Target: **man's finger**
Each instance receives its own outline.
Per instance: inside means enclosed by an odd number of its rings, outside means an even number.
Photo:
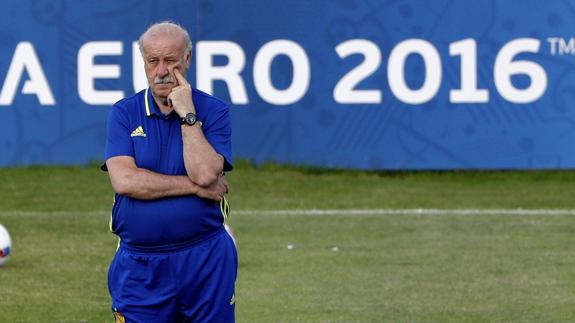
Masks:
[[[173,71],[178,83],[178,85],[187,85],[188,83],[184,76],[183,76],[177,68],[176,67]]]
[[[168,104],[170,107],[173,107],[172,99],[171,97],[171,93],[170,93],[167,98]]]

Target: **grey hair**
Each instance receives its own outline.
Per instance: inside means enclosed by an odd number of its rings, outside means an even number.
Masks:
[[[144,56],[143,43],[144,39],[149,35],[156,34],[161,32],[171,34],[175,32],[181,33],[184,38],[186,45],[184,54],[190,53],[192,49],[192,43],[189,35],[187,31],[180,25],[172,21],[162,21],[153,24],[139,37],[138,44],[141,55]]]

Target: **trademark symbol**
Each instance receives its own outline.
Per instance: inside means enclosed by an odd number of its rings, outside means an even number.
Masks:
[[[575,38],[569,38],[569,39],[558,37],[548,37],[547,41],[550,47],[550,53],[552,56],[559,55],[575,55]]]

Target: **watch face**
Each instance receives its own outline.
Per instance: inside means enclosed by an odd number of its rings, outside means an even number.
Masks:
[[[196,118],[195,114],[191,113],[187,113],[185,117],[185,122],[190,125],[192,125],[196,122]]]

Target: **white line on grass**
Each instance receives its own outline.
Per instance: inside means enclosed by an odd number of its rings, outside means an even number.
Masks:
[[[343,216],[347,215],[354,216],[382,216],[405,215],[435,216],[448,215],[499,215],[506,216],[521,215],[575,216],[575,209],[474,209],[426,209],[420,208],[418,209],[296,209],[274,210],[232,210],[232,215],[254,215],[311,216]],[[7,216],[30,216],[41,215],[64,216],[106,215],[110,215],[110,211],[0,211],[0,217]]]
[[[559,209],[295,209],[291,210],[242,210],[232,211],[232,215],[301,215],[316,216],[345,215],[360,216],[365,215],[372,216],[408,215],[436,216],[443,215],[536,215],[575,216],[575,210],[571,209],[567,209],[563,210]]]

